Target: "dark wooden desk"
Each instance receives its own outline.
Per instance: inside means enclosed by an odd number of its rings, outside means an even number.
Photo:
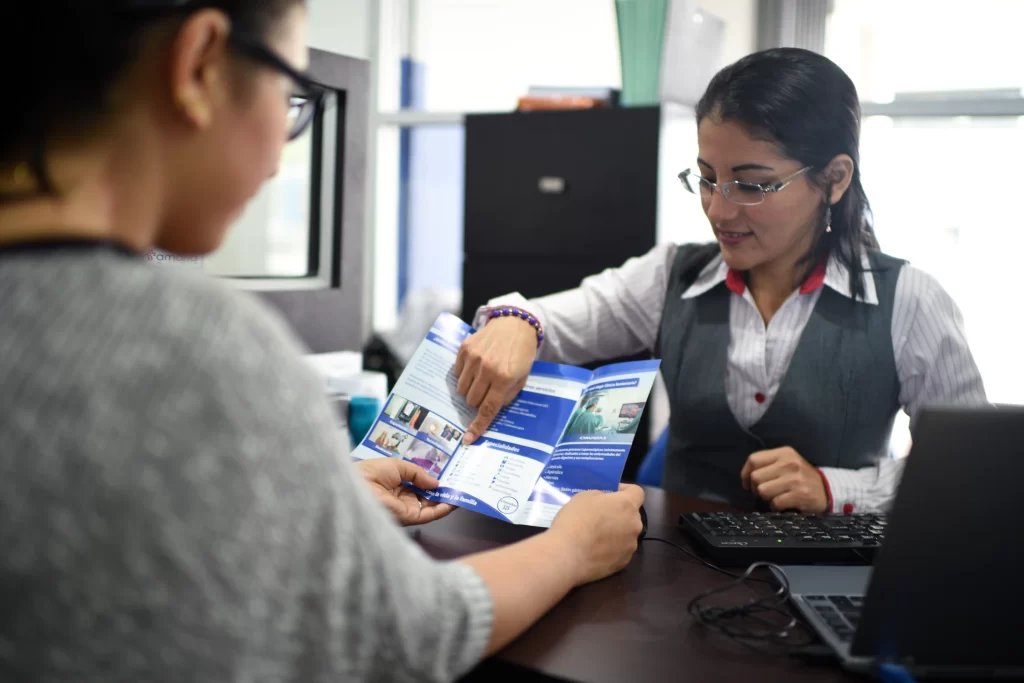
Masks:
[[[810,681],[819,682],[863,680],[841,671],[837,665],[756,652],[696,626],[685,609],[692,596],[709,587],[719,586],[730,579],[694,562],[676,549],[658,542],[644,542],[625,572],[575,591],[531,629],[468,677],[473,680],[489,680],[499,670],[512,668],[520,678],[603,682],[686,681],[709,683],[716,681]],[[514,542],[537,532],[466,511],[457,511],[446,519],[423,527],[415,533],[422,547],[434,557],[448,559]],[[677,525],[678,516],[683,512],[721,510],[726,506],[668,494],[658,489],[647,489],[648,534],[693,548]]]

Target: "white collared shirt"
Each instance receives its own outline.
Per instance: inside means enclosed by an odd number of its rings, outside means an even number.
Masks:
[[[669,274],[677,253],[676,244],[660,245],[646,255],[628,260],[624,265],[585,279],[579,288],[529,301],[517,294],[500,297],[490,305],[518,305],[535,314],[544,326],[546,338],[541,351],[542,360],[574,364],[632,355],[654,348],[663,312]],[[897,281],[891,331],[900,390],[899,401],[913,424],[924,405],[975,405],[987,403],[982,379],[970,351],[959,308],[934,277],[905,264]],[[818,287],[810,291],[795,290],[766,326],[748,289],[731,295],[729,349],[725,382],[728,402],[739,424],[748,429],[765,414],[777,392],[822,289]],[[832,495],[834,512],[888,510],[902,473],[905,459],[887,460],[863,469],[821,468]],[[697,297],[727,279],[728,268],[719,254],[704,270],[682,297]],[[851,298],[848,271],[834,258],[826,266],[823,285]],[[878,305],[873,276],[864,273],[865,305]],[[478,314],[476,325],[484,324],[486,317]]]

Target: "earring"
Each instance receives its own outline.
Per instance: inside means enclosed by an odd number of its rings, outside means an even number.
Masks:
[[[825,232],[830,234],[832,230],[831,223],[831,210],[830,206],[826,208],[825,222],[826,224]]]

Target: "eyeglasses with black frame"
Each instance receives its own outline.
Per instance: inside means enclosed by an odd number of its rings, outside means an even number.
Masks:
[[[691,169],[684,170],[678,176],[684,187],[690,192],[700,196],[704,200],[709,200],[716,187],[720,189],[725,199],[735,204],[745,206],[754,206],[763,203],[767,194],[780,192],[793,182],[797,178],[811,169],[811,166],[807,166],[775,183],[764,185],[733,180],[723,183],[715,183],[704,178]]]
[[[260,39],[241,29],[234,28],[229,39],[232,46],[248,59],[270,68],[287,77],[293,83],[289,99],[288,128],[288,140],[292,141],[301,136],[314,120],[316,112],[322,105],[326,97],[326,89],[316,83],[306,75],[297,70],[286,62]],[[124,10],[133,14],[150,13],[191,12],[212,5],[204,0],[128,0],[124,6]]]
[[[260,41],[241,35],[232,34],[231,41],[239,50],[250,59],[271,68],[288,77],[293,83],[292,93],[289,100],[290,107],[288,117],[289,124],[288,141],[293,140],[302,135],[312,122],[318,109],[322,104],[326,96],[326,90],[288,64],[273,51]]]

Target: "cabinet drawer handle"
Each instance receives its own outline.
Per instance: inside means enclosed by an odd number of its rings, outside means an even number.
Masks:
[[[564,178],[551,176],[540,177],[538,184],[538,188],[541,193],[548,194],[560,194],[564,192],[566,184]]]

